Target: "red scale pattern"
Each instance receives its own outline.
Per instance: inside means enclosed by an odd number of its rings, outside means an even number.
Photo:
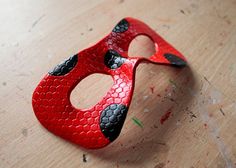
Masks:
[[[78,62],[72,70],[63,76],[55,76],[48,74],[43,78],[33,93],[32,103],[35,114],[42,125],[56,135],[87,148],[100,148],[109,144],[110,142],[101,131],[100,126],[100,117],[103,110],[108,106],[114,103],[118,104],[122,104],[129,107],[133,93],[134,85],[134,77],[136,68],[140,62],[149,62],[163,64],[172,64],[162,55],[165,53],[171,53],[177,56],[185,62],[185,58],[181,54],[165,41],[150,28],[142,22],[132,18],[124,18],[130,24],[127,31],[118,33],[112,32],[103,39],[93,46],[78,53]],[[70,93],[80,81],[92,73],[102,73],[112,75],[114,82],[114,84],[103,99],[90,109],[77,109],[73,107],[70,101]],[[148,59],[140,57],[130,58],[128,56],[128,48],[130,43],[136,36],[141,34],[149,36],[156,45],[156,53]],[[109,69],[104,63],[104,56],[109,49],[117,51],[122,57],[126,58],[125,62],[117,69]]]

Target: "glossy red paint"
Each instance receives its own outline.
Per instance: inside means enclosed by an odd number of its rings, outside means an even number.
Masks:
[[[46,74],[36,88],[33,94],[32,101],[33,109],[37,118],[44,127],[56,135],[86,148],[100,148],[109,144],[112,140],[106,134],[112,135],[112,129],[119,127],[114,133],[114,140],[118,136],[123,125],[124,120],[133,95],[135,75],[135,70],[139,63],[146,62],[166,65],[185,66],[186,60],[183,55],[166,42],[153,30],[144,23],[138,20],[131,18],[124,18],[113,30],[113,31],[95,45],[80,52],[66,61],[61,65],[57,66],[52,72]],[[94,106],[88,109],[78,109],[73,106],[70,101],[70,93],[81,80],[94,73],[101,73],[111,75],[114,81],[114,84],[101,101]],[[128,57],[128,51],[129,45],[134,38],[139,35],[145,35],[150,37],[155,44],[156,49],[156,53],[147,59],[141,56],[133,57]],[[161,123],[168,119],[170,111],[163,118]],[[118,118],[116,125],[111,122]],[[121,116],[122,120],[116,114],[117,110]],[[108,51],[111,51],[108,55],[109,58],[105,58]],[[113,104],[115,104],[115,110],[111,109]],[[110,106],[112,114],[110,115],[109,110]],[[109,117],[107,122],[105,117]]]

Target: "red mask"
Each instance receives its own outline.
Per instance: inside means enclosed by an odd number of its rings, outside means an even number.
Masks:
[[[116,139],[119,135],[126,117],[133,93],[135,78],[135,68],[142,62],[147,62],[159,64],[173,65],[177,67],[182,67],[186,65],[186,60],[182,54],[165,41],[154,31],[141,21],[131,18],[125,18],[117,24],[110,34],[93,46],[82,51],[66,60],[62,63],[58,65],[43,78],[33,93],[32,103],[35,114],[42,125],[53,133],[61,137],[86,148],[100,148],[105,146]],[[78,109],[73,106],[70,101],[70,94],[75,87],[80,81],[93,73],[101,73],[111,75],[113,79],[114,83],[103,99],[99,101],[96,105],[88,109]],[[137,57],[128,57],[128,49],[131,42],[137,35],[146,35],[155,43],[156,53],[149,58]]]

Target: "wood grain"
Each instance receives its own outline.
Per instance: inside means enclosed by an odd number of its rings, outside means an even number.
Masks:
[[[128,168],[132,167],[141,168],[171,168],[176,167],[185,168],[213,168],[236,167],[236,54],[236,0],[181,0],[177,1],[169,0],[92,0],[88,1],[84,0],[39,1],[33,0],[0,0],[0,72],[0,164],[0,168],[17,167],[65,167]],[[98,150],[86,150],[53,135],[44,129],[39,123],[34,115],[31,105],[32,92],[45,73],[61,61],[73,54],[92,45],[106,35],[120,19],[129,16],[143,20],[185,55],[189,63],[189,67],[179,70],[173,68],[148,64],[143,64],[138,67],[134,95],[124,127],[120,136],[116,141],[106,148]],[[95,77],[84,82],[73,95],[74,103],[82,103],[91,105],[97,101],[97,97],[104,94],[111,81],[104,76],[97,85],[93,83],[100,79]],[[152,44],[148,41],[135,44],[132,50],[133,54],[143,53],[147,55]],[[170,117],[161,125],[160,120],[166,112],[171,112]],[[133,122],[132,117],[138,118],[143,124],[143,129]],[[87,89],[91,92],[83,91]]]

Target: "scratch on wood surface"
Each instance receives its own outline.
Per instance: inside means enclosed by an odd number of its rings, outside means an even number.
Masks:
[[[224,117],[225,115],[225,114],[222,108],[220,108],[220,112],[221,112]]]
[[[31,27],[28,31],[28,32],[32,32],[31,31],[42,19],[42,18],[46,16],[44,13],[43,15],[42,15],[32,23]]]
[[[169,93],[170,95],[165,96],[162,98],[166,99],[171,100],[169,101],[176,103],[174,104],[178,105],[180,104],[173,98],[169,96],[171,96],[171,93]]]
[[[181,9],[180,12],[185,15],[185,13],[183,9]]]
[[[208,84],[211,85],[211,83],[204,75],[204,80],[207,81]]]
[[[32,28],[33,28],[39,23],[42,18],[46,16],[44,13],[43,15],[38,18],[38,19],[34,21],[31,27]]]

